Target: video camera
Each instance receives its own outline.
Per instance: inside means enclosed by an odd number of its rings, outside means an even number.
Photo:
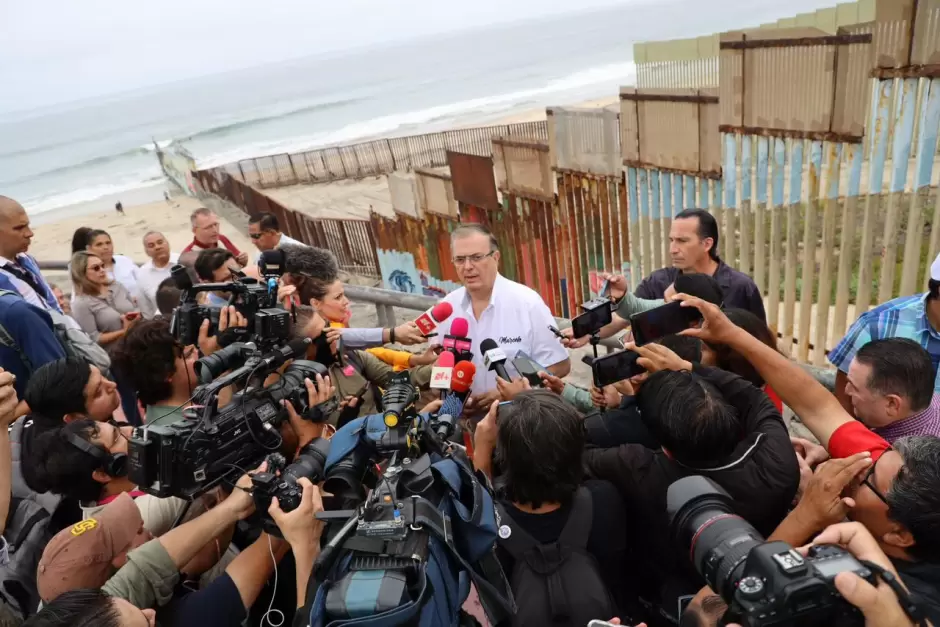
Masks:
[[[691,555],[694,568],[730,607],[720,624],[739,623],[745,627],[823,627],[863,626],[865,622],[862,614],[839,595],[834,585],[835,576],[842,572],[852,572],[873,584],[876,578],[871,569],[840,547],[832,545],[815,546],[805,558],[786,542],[768,542],[746,521],[733,513],[731,497],[712,481],[702,476],[689,476],[672,483],[666,495],[671,531],[677,546]]]
[[[135,428],[129,446],[129,477],[144,491],[155,496],[193,498],[207,491],[235,472],[235,477],[257,466],[269,453],[276,452],[282,443],[279,427],[288,418],[281,401],[288,400],[300,415],[312,420],[324,420],[332,409],[309,408],[305,379],[328,374],[327,368],[318,362],[295,359],[274,384],[264,387],[264,380],[289,360],[304,355],[311,340],[303,339],[264,354],[252,344],[234,344],[198,361],[196,367],[202,383],[193,394],[194,405],[183,411],[184,418],[175,422]],[[220,391],[231,384],[240,388],[229,404],[219,409],[218,402]]]
[[[436,461],[449,457],[456,450],[447,441],[454,431],[463,403],[454,395],[447,396],[441,409],[436,415],[418,414],[414,406],[419,396],[406,373],[399,373],[382,394],[382,412],[351,421],[334,435],[326,465],[324,492],[334,495],[319,518],[329,521],[345,521],[323,549],[314,571],[318,580],[329,580],[325,601],[326,614],[334,618],[350,618],[347,602],[351,596],[368,595],[368,590],[360,590],[359,571],[371,571],[370,578],[383,580],[383,595],[368,602],[375,614],[397,607],[415,593],[415,585],[429,556],[428,534],[414,521],[440,518],[439,505],[451,494],[432,469]],[[337,559],[341,550],[352,551],[350,562]],[[341,573],[329,574],[335,565],[340,566]],[[329,512],[330,504],[346,509]],[[364,483],[373,488],[367,499]],[[380,471],[375,462],[384,462]]]
[[[177,264],[171,270],[171,275],[177,286],[182,292],[179,305],[174,313],[171,324],[171,332],[185,346],[197,344],[200,327],[204,319],[210,320],[209,335],[214,335],[218,330],[221,306],[202,305],[197,302],[199,294],[205,292],[220,292],[230,294],[227,305],[232,305],[248,322],[247,328],[232,328],[228,330],[234,341],[250,341],[265,349],[287,342],[290,331],[290,313],[277,305],[278,283],[274,275],[266,275],[266,282],[261,282],[251,277],[241,277],[236,281],[225,283],[207,283],[194,285],[186,267]]]

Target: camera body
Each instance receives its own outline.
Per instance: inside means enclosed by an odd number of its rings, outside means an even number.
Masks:
[[[195,406],[184,410],[182,420],[162,425],[136,427],[129,443],[128,454],[129,477],[144,491],[158,497],[193,498],[212,488],[227,476],[255,467],[270,453],[277,451],[282,441],[278,428],[288,418],[280,401],[290,400],[301,415],[306,411],[309,401],[303,379],[327,374],[327,369],[317,362],[298,360],[291,363],[277,382],[267,387],[260,387],[265,378],[289,358],[288,351],[277,352],[282,361],[256,351],[241,367],[222,377],[198,387],[194,394]],[[244,386],[223,409],[218,407],[218,391],[233,383]]]
[[[805,558],[785,542],[768,542],[746,521],[733,513],[731,497],[719,486],[703,476],[689,476],[674,482],[667,491],[667,505],[673,537],[681,550],[688,550],[695,568],[708,584],[730,606],[723,623],[739,623],[746,627],[843,627],[864,625],[864,617],[837,592],[833,582],[839,572],[852,572],[874,584],[875,575],[848,552],[837,546],[814,547]]]
[[[842,598],[834,586],[835,575],[841,572],[852,572],[875,585],[875,575],[852,555],[839,546],[827,545],[812,547],[805,558],[785,542],[770,542],[753,547],[747,555],[742,575],[729,608],[729,613],[747,627],[767,625],[864,625],[864,620],[860,613]]]
[[[232,328],[231,333],[236,341],[252,341],[260,346],[269,347],[288,340],[290,332],[290,313],[277,305],[277,283],[269,281],[267,285],[249,277],[243,277],[228,283],[209,283],[194,285],[184,266],[176,265],[171,271],[171,276],[182,291],[179,305],[173,315],[171,330],[175,337],[185,346],[197,343],[200,328],[204,320],[210,320],[209,336],[214,335],[218,330],[221,308],[217,306],[203,305],[197,302],[198,294],[204,292],[220,292],[231,294],[229,302],[248,322],[247,328]]]
[[[284,457],[279,453],[268,454],[266,471],[252,475],[253,490],[252,494],[256,507],[256,513],[260,515],[262,527],[266,532],[281,537],[280,529],[267,513],[273,498],[277,498],[279,507],[286,513],[297,509],[300,505],[304,489],[297,482],[303,476],[315,484],[323,479],[326,460],[329,454],[330,442],[323,438],[317,438],[302,448],[292,463],[288,466]]]

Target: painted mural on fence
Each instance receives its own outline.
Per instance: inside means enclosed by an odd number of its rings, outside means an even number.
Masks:
[[[378,250],[379,265],[384,287],[388,289],[406,293],[420,294],[433,297],[441,298],[451,291],[460,287],[459,283],[437,279],[426,272],[417,268],[414,257],[411,253],[382,249]]]

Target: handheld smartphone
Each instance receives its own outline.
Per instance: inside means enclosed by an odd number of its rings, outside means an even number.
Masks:
[[[612,623],[607,621],[602,620],[598,620],[594,619],[596,620],[592,620],[588,623],[588,627],[619,627]],[[619,626],[624,627],[626,626]]]
[[[573,333],[572,337],[576,339],[594,334],[603,327],[611,323],[612,319],[612,313],[609,301],[597,299],[584,304],[582,308],[586,311],[572,320],[572,327]]]
[[[610,280],[606,279],[603,283],[600,290],[599,295],[602,298],[609,298],[610,294]]]
[[[636,346],[644,345],[659,338],[676,333],[691,327],[702,320],[702,313],[694,307],[682,307],[682,302],[677,301],[631,316],[630,320]]]
[[[542,382],[539,373],[549,371],[522,351],[519,351],[512,360],[513,365],[520,375],[526,378],[532,387],[542,387]]]
[[[566,339],[566,336],[556,327],[552,325],[549,325],[548,328],[557,338],[562,339]]]
[[[639,354],[633,351],[622,351],[598,357],[591,365],[594,385],[598,388],[624,380],[645,372],[644,368],[638,364]]]
[[[140,317],[140,312],[133,311],[125,314],[126,319],[129,320],[135,320]]]

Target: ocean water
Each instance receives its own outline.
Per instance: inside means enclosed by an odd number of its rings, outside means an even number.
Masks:
[[[0,116],[0,193],[18,199],[34,217],[68,206],[122,194],[139,198],[144,191],[159,199],[162,179],[153,146],[180,140],[205,168],[252,156],[294,151],[376,137],[421,133],[467,124],[484,124],[518,111],[617,95],[619,86],[632,84],[636,78],[631,46],[637,41],[686,37],[741,26],[743,14],[753,24],[794,12],[793,7],[782,7],[774,0],[714,0],[707,11],[701,11],[702,2],[687,0],[640,1],[613,9],[516,23],[483,30],[461,31],[427,39],[299,59],[274,65],[245,69],[84,102]]]

